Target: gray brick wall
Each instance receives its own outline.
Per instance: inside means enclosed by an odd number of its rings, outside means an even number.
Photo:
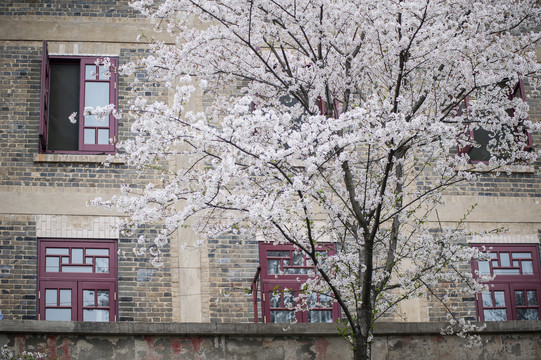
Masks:
[[[5,1],[0,4],[0,16],[19,16],[23,15],[48,16],[63,16],[86,17],[128,18],[132,18],[141,17],[141,15],[130,8],[128,0],[93,0],[65,1],[53,0],[21,0],[17,1]]]

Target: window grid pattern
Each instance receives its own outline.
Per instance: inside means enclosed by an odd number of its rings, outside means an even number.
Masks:
[[[337,321],[340,315],[339,306],[333,301],[331,296],[324,294],[308,294],[307,302],[310,308],[306,311],[295,312],[295,297],[302,293],[301,286],[305,280],[314,275],[316,270],[310,258],[290,245],[260,244],[261,284],[261,301],[263,316],[263,322],[283,323],[298,322],[330,322]],[[330,244],[321,247],[317,252],[318,256],[324,267],[324,260],[327,255],[334,253],[334,245]]]
[[[485,244],[474,246],[479,248],[483,246],[489,249],[487,252],[490,259],[471,263],[475,274],[496,276],[489,286],[489,291],[476,296],[478,320],[483,321],[528,320],[539,320],[541,288],[541,269],[538,245],[498,245]]]
[[[45,320],[70,321],[116,321],[117,307],[116,297],[117,279],[116,252],[116,240],[95,240],[91,241],[52,239],[39,239],[38,271],[38,319]]]
[[[39,135],[40,143],[39,151],[43,153],[80,153],[91,154],[114,153],[117,131],[117,122],[112,114],[101,117],[83,114],[85,107],[104,107],[110,104],[117,105],[118,91],[117,81],[118,71],[118,58],[109,58],[111,66],[107,68],[99,57],[49,56],[47,49],[47,42],[43,41],[42,58]],[[78,113],[75,118],[76,124],[72,124],[68,119],[71,113]],[[57,75],[64,72],[70,76]]]

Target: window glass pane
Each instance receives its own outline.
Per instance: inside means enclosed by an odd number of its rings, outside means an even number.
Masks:
[[[284,268],[286,266],[290,266],[290,259],[284,259],[285,260],[282,260]]]
[[[98,144],[107,145],[109,144],[109,129],[98,129]]]
[[[517,309],[517,320],[539,320],[539,318],[538,309],[524,308],[519,308],[521,309]]]
[[[320,302],[321,306],[326,307],[330,307],[332,304],[332,300],[331,296],[325,295],[326,294],[321,294],[320,297]]]
[[[472,146],[468,152],[469,157],[470,155],[470,160],[479,161],[486,161],[490,160],[490,153],[487,148],[489,142],[493,135],[484,129],[483,128],[473,130],[475,143],[480,146]]]
[[[294,252],[293,255],[293,265],[297,266],[301,266],[304,265],[304,261],[303,254],[300,252]]]
[[[532,261],[522,261],[522,273],[525,274],[533,274],[533,265]]]
[[[69,264],[69,257],[62,257],[62,264]]]
[[[93,258],[91,257],[86,257],[85,259],[85,263],[88,264],[93,264]]]
[[[520,266],[520,262],[518,261],[513,261],[513,267],[519,267]]]
[[[46,248],[46,254],[51,255],[69,255],[69,248]]]
[[[93,249],[90,248],[86,249],[86,255],[90,256],[91,255],[104,256],[108,256],[109,254],[109,249]]]
[[[286,274],[301,274],[301,270],[304,270],[300,268],[286,268],[285,271]]]
[[[509,253],[500,253],[500,262],[502,267],[506,267],[510,266],[510,260]]]
[[[97,305],[98,307],[102,307],[109,306],[109,291],[107,290],[98,290],[97,295]]]
[[[294,307],[294,293],[292,292],[286,292],[283,294],[284,300],[284,307],[291,308],[289,307]]]
[[[492,262],[492,266],[494,267],[498,267],[499,265],[498,266],[498,262],[499,261],[495,260],[493,261]]]
[[[483,309],[484,319],[486,321],[502,321],[507,320],[507,316],[506,311],[505,309],[485,309],[484,311]]]
[[[505,298],[504,291],[494,291],[494,295],[495,305],[497,307],[504,307],[506,306],[505,302]]]
[[[318,311],[310,310],[308,313],[308,322],[313,323],[319,322],[330,323],[332,322],[332,311],[328,310],[322,311]]]
[[[537,306],[538,304],[537,295],[535,290],[529,290],[531,291],[527,291],[527,297],[528,305],[531,306]]]
[[[494,269],[493,272],[496,275],[519,275],[520,273],[519,269]]]
[[[45,314],[46,320],[53,321],[71,321],[71,309],[55,309],[47,308]]]
[[[78,273],[76,272],[85,273],[92,273],[92,266],[69,266],[65,265],[67,266],[62,266],[62,272],[67,273]]]
[[[109,321],[109,310],[88,309],[84,309],[83,312],[83,321],[105,322]]]
[[[60,306],[71,306],[71,290],[69,289],[62,289],[64,290],[60,290]]]
[[[317,294],[313,293],[312,293],[307,296],[308,300],[309,307],[313,308],[316,307],[317,303]]]
[[[46,257],[46,272],[58,272],[59,270],[59,258],[57,257]]]
[[[84,143],[87,144],[95,144],[95,129],[84,129]]]
[[[280,260],[275,260],[269,259],[268,262],[268,274],[279,274],[280,268]]]
[[[110,103],[109,96],[109,82],[85,82],[85,107],[104,107]],[[108,126],[108,118],[107,116],[99,118],[99,117],[92,115],[88,116],[85,116],[85,126]]]
[[[85,79],[88,80],[95,80],[97,75],[96,66],[97,65],[87,65],[89,64],[85,65]]]
[[[102,65],[100,65],[99,68],[99,79],[101,80],[105,80],[110,78],[110,73],[108,68]]]
[[[281,302],[281,294],[276,292],[271,294],[270,303],[270,307],[273,308],[280,308],[282,307]]]
[[[57,306],[57,289],[46,289],[45,295],[46,299],[45,304],[47,306]]]
[[[493,305],[491,293],[483,293],[482,295],[482,299],[483,307],[492,307]]]
[[[478,262],[479,272],[481,274],[490,274],[490,270],[489,261],[480,261]]]
[[[296,317],[294,311],[281,311],[273,310],[275,311],[271,311],[271,322],[274,323],[289,323],[295,321]]]
[[[270,257],[289,257],[290,255],[289,251],[267,251],[267,256]]]
[[[96,258],[96,273],[108,273],[109,271],[109,258]]]
[[[95,291],[93,290],[83,290],[83,306],[86,307],[91,307],[95,306]]]
[[[72,249],[72,259],[71,263],[74,264],[82,264],[83,262],[83,249]]]
[[[524,292],[521,290],[519,291],[514,291],[515,295],[515,305],[518,306],[522,306],[526,305],[524,296]]]
[[[512,253],[512,257],[515,259],[528,258],[532,258],[531,253],[527,252],[523,252],[519,253]]]

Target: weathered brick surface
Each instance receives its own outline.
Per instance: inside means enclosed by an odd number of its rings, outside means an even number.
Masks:
[[[172,321],[171,277],[170,256],[169,244],[161,249],[161,254],[163,261],[163,266],[157,269],[150,264],[148,256],[136,257],[132,250],[139,234],[145,234],[151,236],[156,234],[157,229],[153,228],[143,229],[132,237],[121,237],[119,241],[120,255],[118,259],[118,271],[119,321],[155,322],[164,323]]]
[[[258,242],[254,240],[241,240],[238,236],[231,235],[208,241],[209,287],[209,306],[211,322],[253,322],[253,305],[252,296],[245,291],[249,289],[259,263]]]
[[[5,1],[0,4],[0,16],[18,16],[25,15],[48,16],[63,16],[86,17],[128,18],[141,17],[141,15],[129,7],[127,0],[95,0],[73,1],[32,0],[21,0],[19,1]]]
[[[0,43],[0,97],[2,101],[0,117],[0,175],[0,185],[66,188],[120,188],[121,184],[129,184],[134,187],[143,186],[157,177],[151,173],[141,175],[122,164],[112,164],[107,168],[98,163],[70,163],[34,162],[33,157],[38,151],[39,102],[40,94],[41,42],[34,42],[24,45],[14,42]],[[131,95],[130,78],[120,76],[119,81],[119,110],[127,110],[127,102]],[[131,136],[129,119],[127,116],[118,122],[118,133],[120,140]],[[123,49],[120,56],[120,65],[125,63],[144,53],[145,50]],[[166,95],[159,86],[147,94],[157,99],[164,100]]]
[[[31,216],[18,216],[0,215],[0,300],[0,310],[6,319],[36,319],[37,250],[37,241],[35,235],[35,222]]]
[[[133,187],[142,187],[149,181],[156,181],[159,177],[155,173],[138,174],[123,164],[113,164],[107,169],[98,163],[74,162],[35,161],[34,157],[38,152],[38,131],[40,91],[41,41],[0,41],[0,188],[9,190],[22,188],[43,189],[49,192],[111,191],[126,183]],[[246,294],[259,262],[257,241],[248,240],[239,245],[239,239],[233,236],[226,236],[210,241],[206,246],[206,259],[202,260],[203,320],[214,322],[251,322],[253,318],[252,296]],[[31,215],[17,215],[3,214],[0,219],[0,270],[1,292],[0,311],[10,319],[34,319],[36,312],[36,286],[37,242],[35,218]],[[120,237],[119,248],[128,254],[127,259],[119,259],[119,321],[170,322],[172,313],[172,280],[169,248],[164,249],[165,266],[157,270],[152,268],[146,258],[135,258],[131,253],[135,237]],[[113,21],[140,18],[128,5],[128,1],[100,0],[63,1],[57,0],[21,0],[0,2],[0,19],[27,18],[50,21],[65,19],[88,21]],[[481,175],[479,182],[462,184],[446,189],[446,195],[463,196],[540,198],[539,161],[534,167],[534,173],[514,173],[495,176]],[[541,90],[526,86],[531,121],[541,121]],[[121,65],[146,54],[139,44],[121,44],[118,61]],[[120,110],[127,110],[129,101],[133,96],[129,77],[119,76],[119,102]],[[460,315],[475,314],[473,298],[458,297],[452,304]],[[151,84],[143,93],[155,99],[167,101],[167,93],[162,86]],[[436,301],[428,299],[430,320],[444,320],[445,314]],[[119,139],[131,136],[129,118],[125,116],[118,123]],[[241,84],[233,84],[217,95],[232,95],[240,93]],[[215,98],[213,94],[200,99],[202,108],[209,108]],[[541,144],[541,134],[534,134],[534,148]],[[442,283],[442,290],[452,285]],[[144,72],[137,76],[144,81]],[[469,266],[465,265],[464,271],[470,271]],[[421,188],[428,184],[418,183]],[[157,230],[149,227],[148,232]]]
[[[125,165],[117,163],[107,167],[95,162],[51,162],[34,161],[34,157],[38,152],[38,136],[41,54],[41,42],[0,42],[0,94],[1,102],[0,123],[0,189],[9,191],[27,189],[50,192],[100,190],[110,191],[118,188],[123,184],[128,184],[132,187],[141,187],[150,181],[155,181],[158,175],[150,172],[140,175]],[[2,219],[0,262],[2,299],[0,303],[0,310],[8,319],[36,319],[37,243],[35,217],[29,216],[3,214]],[[129,254],[127,259],[119,258],[119,321],[141,321],[170,322],[172,317],[171,292],[171,277],[169,263],[169,248],[164,249],[165,266],[158,270],[153,269],[146,258],[134,258],[130,255],[136,238],[120,238],[119,249]],[[130,78],[120,76],[119,81],[119,106],[124,111],[131,95]],[[120,51],[120,64],[125,63],[143,54],[144,50],[126,47]],[[125,117],[118,122],[119,138],[127,138],[131,135],[129,118]],[[167,96],[161,87],[154,87],[149,95],[162,100]]]

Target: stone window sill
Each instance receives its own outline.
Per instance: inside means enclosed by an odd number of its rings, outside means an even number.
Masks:
[[[498,170],[502,173],[527,174],[534,174],[536,171],[535,167],[531,165],[507,165]],[[457,167],[457,171],[483,172],[487,171],[480,168],[475,167],[475,166],[470,164],[466,166]]]
[[[39,163],[102,163],[107,160],[108,155],[90,155],[68,154],[33,154],[33,161]],[[109,163],[114,164],[122,164],[125,162],[118,159],[114,159]]]

